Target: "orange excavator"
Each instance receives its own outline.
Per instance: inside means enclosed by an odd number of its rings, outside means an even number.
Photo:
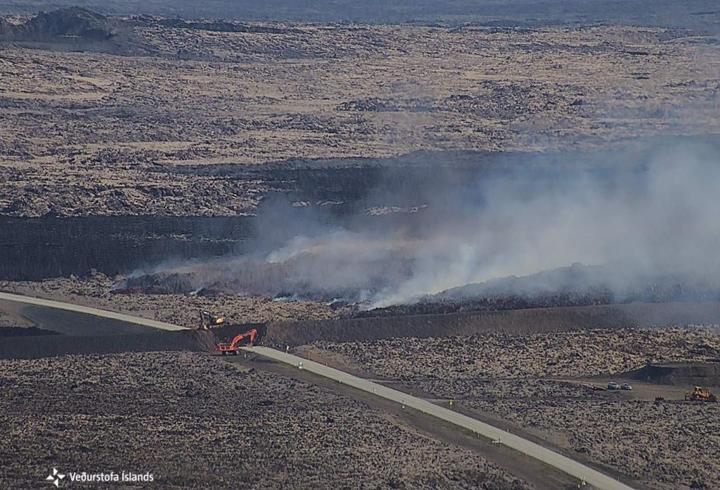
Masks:
[[[240,346],[244,345],[251,346],[253,345],[258,336],[258,331],[255,327],[245,332],[237,335],[236,335],[230,343],[221,342],[216,345],[216,349],[223,355],[233,354],[234,355],[238,355]]]

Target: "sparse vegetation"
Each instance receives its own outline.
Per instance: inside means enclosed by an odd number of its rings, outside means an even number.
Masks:
[[[225,315],[228,323],[219,329],[165,333],[95,317],[0,301],[0,488],[36,488],[51,469],[152,471],[159,485],[168,488],[531,488],[533,483],[560,485],[544,466],[538,471],[520,453],[438,425],[423,425],[422,415],[250,355],[211,356],[217,337],[252,321],[264,343],[368,377],[484,419],[647,488],[720,488],[720,404],[685,399],[682,384],[703,377],[718,385],[719,327],[667,327],[718,319],[717,287],[711,248],[717,242],[713,194],[720,119],[718,13],[712,0],[321,1],[310,12],[303,1],[80,1],[80,5],[38,13],[48,0],[20,0],[0,7],[0,290],[92,306],[197,328],[201,309]],[[644,263],[643,279],[620,295],[600,281],[591,282],[601,265],[580,265],[453,288],[483,275],[499,276],[504,263],[519,262],[517,273],[538,266],[544,250],[553,250],[552,266],[568,254],[558,244],[575,240],[594,246],[605,213],[617,231],[611,241],[628,237],[627,228],[642,220],[665,233],[639,235],[631,260]],[[638,188],[655,188],[639,177],[648,151],[656,155],[677,142],[693,143],[694,157],[709,161],[687,187],[663,172],[655,195],[663,204],[624,221],[612,219],[642,199],[635,199]],[[659,237],[679,237],[695,288],[674,264],[656,264],[648,252]],[[626,179],[637,186],[618,187],[622,200],[593,202],[602,213],[564,214],[608,181]],[[528,184],[504,187],[487,179],[494,193],[465,195],[462,184],[494,173],[529,173]],[[569,188],[545,184],[565,180],[571,169],[599,175],[597,186],[579,186],[567,202],[554,198]],[[684,370],[659,379],[630,378],[648,362],[685,361]],[[309,242],[277,249],[317,227],[347,232],[349,240]],[[489,273],[468,272],[467,261],[437,261],[437,256],[474,255]],[[432,282],[432,288],[394,288],[403,295],[391,295],[391,278]],[[478,211],[500,194],[517,194],[517,200],[495,199],[500,211],[477,220]],[[451,225],[428,237],[416,231],[447,220]],[[670,280],[658,282],[656,265],[668,265]],[[382,239],[373,242],[354,229],[370,228]],[[697,234],[707,248],[685,247]],[[676,253],[667,242],[658,263]],[[463,206],[451,207],[449,195],[460,195]],[[300,219],[302,211],[315,212],[318,221]],[[460,228],[480,231],[460,241]],[[536,208],[523,222],[519,207]],[[555,214],[556,234],[543,219]],[[510,254],[509,242],[529,244]],[[497,233],[484,249],[472,246]],[[645,372],[677,369],[648,365]]]
[[[718,82],[714,69],[720,50],[713,37],[691,36],[683,30],[616,26],[524,29],[454,28],[368,25],[232,24],[235,28],[208,30],[208,26],[147,19],[121,22],[124,35],[112,38],[113,47],[88,46],[85,52],[67,52],[68,47],[1,42],[0,79],[0,214],[16,216],[127,215],[234,215],[253,212],[264,193],[284,186],[269,174],[238,175],[233,168],[255,169],[270,162],[398,155],[418,150],[526,151],[607,147],[633,138],[672,134],[711,134],[720,131],[716,113]]]

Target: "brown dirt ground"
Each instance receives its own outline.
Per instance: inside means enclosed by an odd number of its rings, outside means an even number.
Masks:
[[[441,443],[358,401],[336,395],[326,389],[273,374],[222,362],[219,358],[197,354],[160,352],[103,356],[70,356],[29,361],[0,361],[0,428],[5,436],[0,439],[0,486],[7,488],[37,488],[53,466],[63,471],[150,471],[165,488],[324,488],[355,487],[360,480],[368,487],[524,489],[526,484],[500,471],[476,453]]]
[[[654,330],[571,332],[517,336],[487,334],[468,337],[421,339],[392,339],[367,342],[337,343],[320,342],[313,344],[312,355],[321,359],[324,352],[337,363],[353,366],[369,375],[395,381],[405,389],[439,399],[455,400],[462,409],[481,417],[496,418],[562,448],[578,458],[599,463],[636,479],[653,488],[717,488],[720,483],[720,416],[720,405],[678,401],[678,387],[667,388],[667,401],[656,403],[652,398],[636,396],[634,392],[608,392],[591,389],[589,380],[570,382],[546,378],[620,373],[643,365],[647,361],[702,360],[719,357],[720,339],[714,329],[664,329]]]
[[[720,357],[720,336],[710,330],[702,329],[667,328],[663,329],[628,329],[576,331],[520,335],[500,334],[485,334],[468,337],[440,337],[424,339],[406,338],[344,343],[316,342],[313,346],[341,354],[379,375],[394,379],[478,377],[509,378],[528,377],[575,377],[622,373],[644,366],[647,362],[695,360],[706,360]]]
[[[0,213],[14,216],[163,214],[168,215],[233,215],[252,212],[263,194],[277,185],[260,179],[241,180],[221,175],[178,174],[177,165],[227,163],[250,165],[297,159],[391,156],[421,150],[527,151],[603,147],[646,136],[718,134],[719,46],[715,38],[672,29],[603,26],[532,29],[438,28],[403,26],[323,26],[282,24],[280,33],[225,33],[154,26],[136,27],[136,35],[150,49],[145,57],[21,48],[11,42],[0,45]]]
[[[717,405],[700,406],[675,400],[683,396],[679,389],[660,391],[669,401],[659,404],[653,404],[653,396],[639,396],[641,392],[613,394],[591,390],[588,385],[607,383],[607,377],[643,366],[648,361],[708,360],[720,356],[720,343],[717,328],[665,328],[661,329],[626,329],[542,332],[529,330],[512,333],[480,333],[470,336],[389,339],[353,342],[319,342],[298,349],[299,353],[367,377],[379,377],[408,390],[433,398],[458,400],[461,409],[481,418],[493,418],[557,446],[578,458],[597,463],[641,481],[651,487],[672,488],[704,485],[708,489],[718,484],[720,472],[715,463],[720,445],[713,434],[719,433]],[[3,283],[1,288],[60,299],[194,325],[195,307],[188,307],[188,297],[168,295],[115,295],[108,292],[113,282],[100,274],[90,279],[57,279],[34,283]],[[291,310],[302,305],[268,302],[273,307],[290,308],[285,314],[301,317],[319,306],[310,303],[310,309]],[[196,298],[203,301],[227,301],[223,303],[206,303],[206,307],[239,304],[250,299]],[[260,314],[275,315],[273,311],[260,309]],[[658,393],[654,388],[642,392]],[[260,322],[268,317],[255,316]],[[602,376],[594,381],[589,376]]]

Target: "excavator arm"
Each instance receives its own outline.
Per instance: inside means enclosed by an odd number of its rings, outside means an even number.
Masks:
[[[230,343],[218,343],[215,348],[223,355],[231,354],[236,355],[238,354],[239,347],[246,342],[248,346],[252,346],[256,340],[258,335],[258,330],[254,328],[235,336]]]

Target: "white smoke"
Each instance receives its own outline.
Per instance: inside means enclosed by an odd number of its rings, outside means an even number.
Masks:
[[[628,174],[625,178],[609,183],[587,174],[569,179],[560,178],[559,183],[543,181],[535,185],[520,175],[478,183],[477,191],[485,197],[486,205],[464,213],[459,222],[441,225],[436,235],[416,251],[417,263],[411,278],[379,295],[374,307],[401,303],[454,287],[510,276],[523,276],[575,263],[615,265],[608,286],[615,290],[621,290],[644,278],[668,273],[716,281],[720,267],[720,163],[679,152],[658,159],[638,175]]]
[[[292,217],[293,234],[282,245],[240,257],[224,258],[168,269],[164,273],[190,274],[192,288],[209,286],[238,293],[324,298],[343,296],[352,301],[365,301],[365,307],[380,307],[411,302],[448,289],[510,276],[525,276],[577,263],[603,265],[602,284],[619,294],[634,287],[642,287],[662,276],[714,289],[720,280],[720,162],[714,152],[679,148],[641,163],[621,160],[606,163],[601,170],[590,164],[580,171],[569,166],[537,170],[529,156],[527,164],[512,171],[488,173],[479,172],[469,179],[445,178],[431,179],[401,198],[422,211],[363,227],[351,218],[346,225],[319,225],[314,216]],[[385,187],[374,193],[373,200],[397,202],[398,196]],[[551,291],[554,284],[544,284]]]

